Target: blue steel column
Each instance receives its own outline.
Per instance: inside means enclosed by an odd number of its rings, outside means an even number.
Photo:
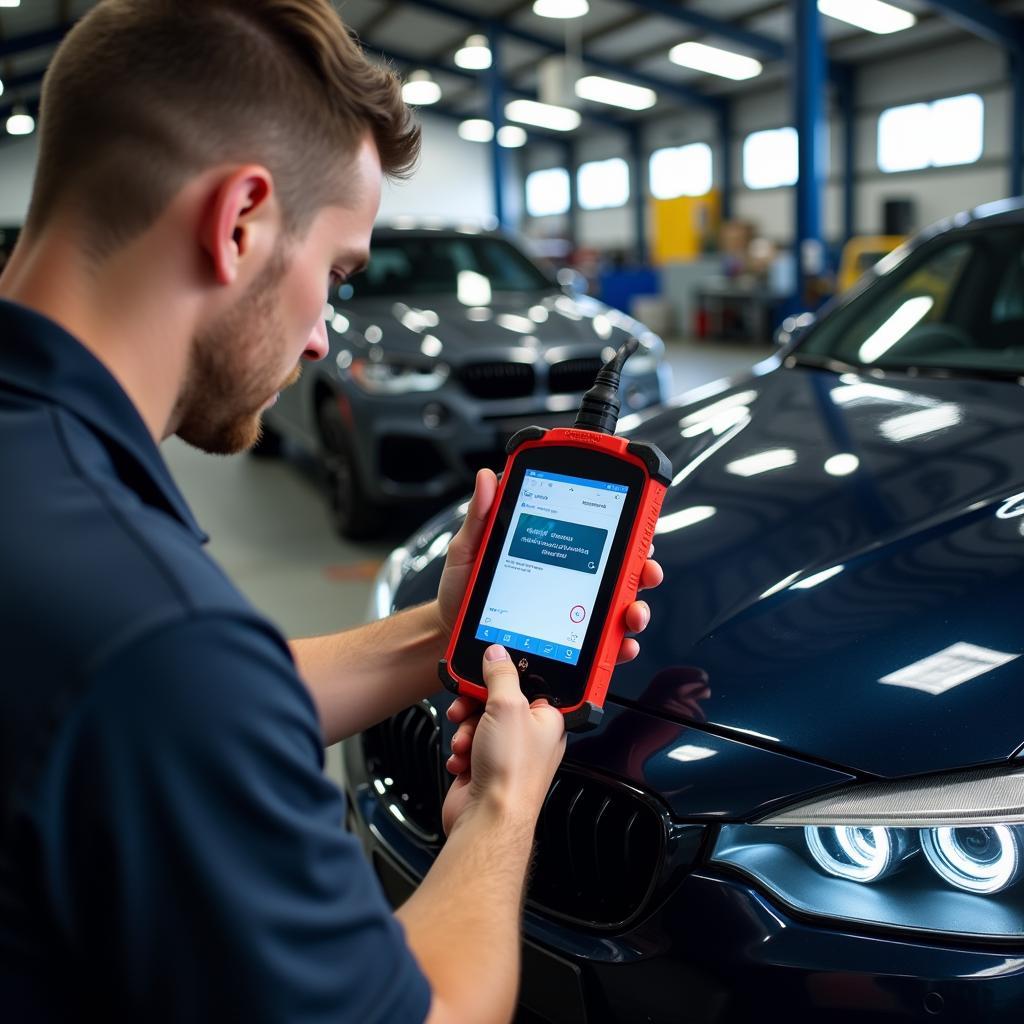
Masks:
[[[566,140],[564,151],[564,162],[569,178],[569,206],[566,216],[568,237],[573,250],[579,248],[579,231],[577,175],[578,169],[578,162],[575,141]]]
[[[824,270],[824,249],[822,239],[822,219],[826,157],[825,99],[826,77],[826,54],[815,0],[793,0],[795,27],[794,76],[793,80],[796,129],[799,137],[799,176],[796,188],[796,251],[798,262],[799,301],[805,304],[813,300],[810,282]]]
[[[645,172],[641,131],[639,125],[633,124],[628,127],[630,157],[629,161],[631,185],[631,195],[634,223],[635,252],[637,260],[640,264],[646,264],[648,256],[645,191],[644,186]]]
[[[488,72],[489,102],[489,114],[494,130],[490,145],[491,157],[494,215],[500,228],[506,228],[508,224],[504,192],[506,177],[506,150],[498,144],[498,132],[504,124],[504,85],[502,73],[501,33],[496,23],[491,23],[488,27],[489,44],[493,61]]]
[[[838,105],[842,127],[843,177],[843,240],[847,243],[856,233],[856,179],[857,151],[856,144],[855,71],[851,66],[841,65],[833,69],[833,80],[836,84]]]
[[[1010,181],[1010,196],[1019,196],[1024,194],[1024,48],[1011,51],[1010,58],[1011,77],[1012,83],[1011,124]]]
[[[730,101],[724,100],[719,110],[718,117],[718,158],[719,172],[718,176],[721,201],[721,214],[723,219],[730,219],[732,215],[733,185],[732,136],[732,107]]]

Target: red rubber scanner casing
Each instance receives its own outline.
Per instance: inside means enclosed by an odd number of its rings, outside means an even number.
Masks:
[[[606,618],[580,702],[573,706],[559,709],[565,717],[566,729],[574,731],[586,731],[597,726],[603,714],[603,705],[625,632],[625,612],[636,596],[672,470],[668,458],[655,446],[617,436],[573,428],[544,429],[539,427],[528,427],[514,435],[505,447],[508,456],[464,598],[444,658],[438,663],[441,682],[452,692],[486,702],[487,689],[452,672],[452,658],[495,522],[515,458],[532,449],[555,446],[599,451],[635,465],[643,471],[644,481],[637,512],[614,587]]]

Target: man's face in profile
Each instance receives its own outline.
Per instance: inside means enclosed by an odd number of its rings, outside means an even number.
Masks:
[[[231,454],[251,448],[259,438],[261,413],[275,401],[279,392],[299,379],[302,358],[321,359],[327,354],[328,345],[323,313],[331,271],[350,273],[365,261],[374,220],[379,209],[382,172],[374,144],[366,138],[350,168],[347,192],[352,198],[346,206],[329,206],[319,210],[305,236],[291,240],[275,252],[239,301],[194,339],[187,380],[179,398],[177,434],[186,442],[213,454]]]

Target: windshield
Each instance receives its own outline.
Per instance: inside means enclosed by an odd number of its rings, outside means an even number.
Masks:
[[[366,270],[350,279],[354,298],[369,297],[407,298],[418,295],[456,295],[468,305],[487,305],[493,292],[527,292],[550,291],[556,287],[527,257],[502,238],[440,235],[412,235],[406,238],[390,238],[373,241],[370,262]]]
[[[799,354],[839,360],[852,365],[885,369],[930,368],[958,371],[992,371],[1024,374],[1024,227],[999,227],[938,239],[925,245],[851,303],[823,319],[799,347]]]

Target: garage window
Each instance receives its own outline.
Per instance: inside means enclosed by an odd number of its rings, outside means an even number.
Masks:
[[[695,143],[689,145],[659,149],[652,154],[649,163],[649,177],[651,194],[658,199],[669,199],[681,196],[702,196],[711,191],[713,180],[713,164],[711,147],[705,143]]]
[[[532,217],[540,217],[565,213],[569,209],[570,199],[570,184],[568,171],[564,168],[549,168],[528,173],[525,181],[527,213]]]
[[[754,132],[747,136],[743,144],[743,176],[746,187],[752,189],[763,189],[795,185],[798,178],[798,138],[796,130],[790,126],[777,129]]]
[[[580,207],[585,210],[595,210],[622,206],[628,201],[630,193],[629,170],[626,161],[621,157],[580,164],[577,181]]]
[[[888,173],[973,163],[980,159],[983,149],[984,103],[978,94],[967,94],[927,103],[918,103],[889,108],[881,113],[878,123],[878,168]]]

